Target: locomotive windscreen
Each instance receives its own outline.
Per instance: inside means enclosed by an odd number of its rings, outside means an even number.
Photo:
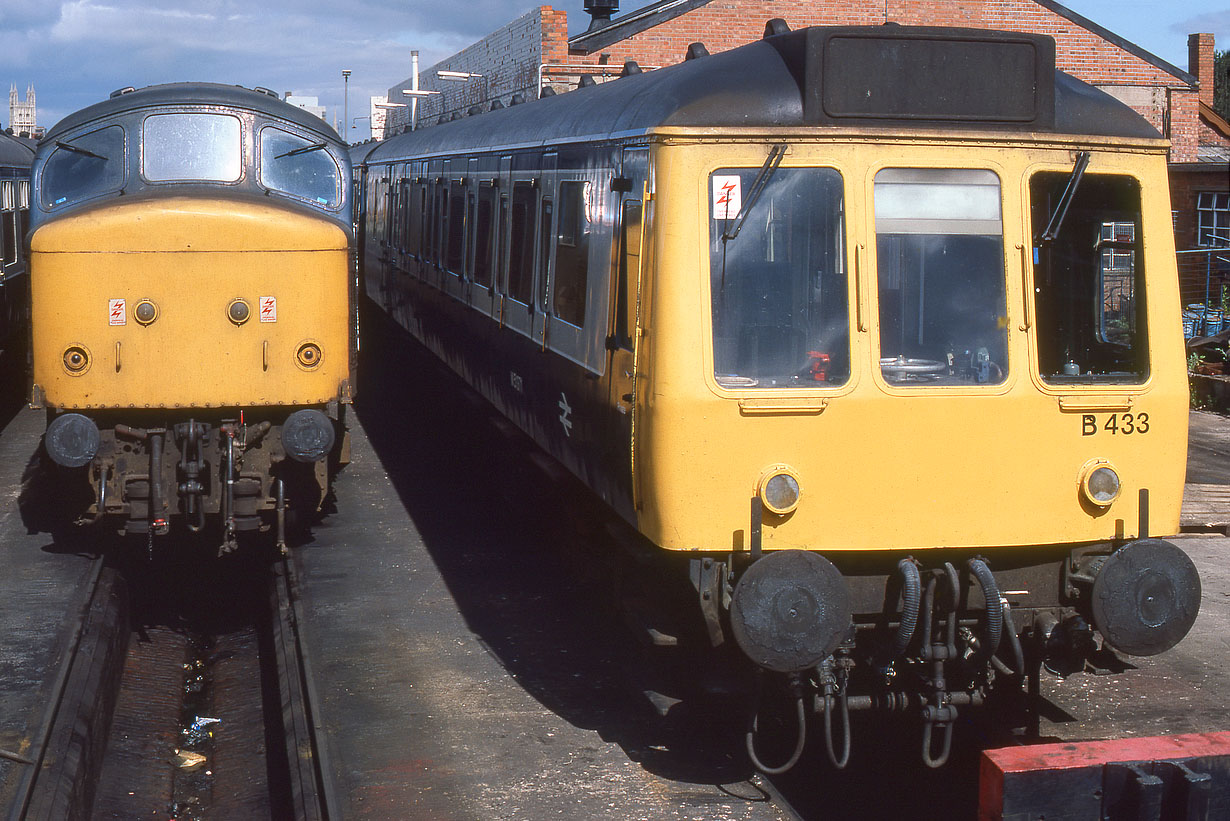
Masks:
[[[807,122],[836,124],[899,119],[955,124],[1050,128],[1054,123],[1054,41],[1046,36],[972,30],[907,29],[887,25],[882,31],[817,29],[809,32],[805,118]]]

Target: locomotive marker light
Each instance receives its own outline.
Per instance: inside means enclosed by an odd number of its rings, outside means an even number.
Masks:
[[[320,348],[317,344],[310,342],[304,342],[299,347],[296,354],[296,361],[299,366],[306,370],[312,370],[319,366],[322,359],[322,352]]]
[[[291,414],[282,427],[282,441],[288,455],[294,460],[305,463],[321,461],[331,450],[334,443],[334,434],[332,421],[323,412],[313,409],[300,409]]]
[[[1201,583],[1193,562],[1181,549],[1169,542],[1159,539],[1145,538],[1131,543],[1111,554],[1105,561],[1093,582],[1091,606],[1094,625],[1113,648],[1129,655],[1148,656],[1159,654],[1173,647],[1186,636],[1196,620],[1201,598]]]
[[[849,593],[840,572],[832,563],[818,554],[792,549],[765,554],[744,572],[735,588],[730,608],[731,626],[736,642],[750,660],[764,668],[783,673],[798,672],[814,666],[834,652],[851,628],[852,608]]]
[[[63,357],[63,362],[65,370],[72,375],[80,375],[84,373],[88,370],[90,362],[90,358],[86,349],[80,346],[72,346],[65,350]]]
[[[82,414],[69,413],[61,416],[52,421],[45,432],[44,444],[48,454],[55,463],[67,468],[80,468],[92,461],[100,446],[100,433],[94,422]]]

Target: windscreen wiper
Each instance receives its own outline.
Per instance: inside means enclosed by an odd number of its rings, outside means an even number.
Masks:
[[[776,144],[772,148],[768,157],[762,166],[749,189],[747,198],[743,201],[741,209],[734,219],[734,225],[723,233],[722,237],[723,243],[736,238],[749,214],[772,177],[778,168],[787,150],[787,144]]]
[[[108,161],[107,157],[93,152],[81,147],[73,145],[69,143],[61,141],[56,141],[56,146],[82,155],[101,160]]]
[[[294,149],[275,156],[274,159],[280,159],[288,156],[292,156],[309,152],[326,148],[326,143],[322,142],[316,143]]]
[[[1058,236],[1067,213],[1091,157],[1091,153],[1087,151],[1082,151],[1077,154],[1076,162],[1062,194],[1058,202],[1045,230],[1035,240],[1035,247],[1054,240]]]

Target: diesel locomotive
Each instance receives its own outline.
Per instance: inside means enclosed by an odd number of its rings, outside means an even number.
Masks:
[[[716,55],[695,44],[682,63],[649,73],[629,62],[620,78],[525,102],[517,99],[365,148],[359,166],[361,290],[602,499],[685,578],[708,645],[733,648],[797,709],[799,745],[786,763],[763,764],[750,730],[747,749],[759,768],[777,772],[797,761],[810,715],[823,716],[829,758],[840,767],[850,757],[849,712],[876,708],[914,716],[923,761],[937,767],[948,758],[956,716],[1004,691],[1017,692],[1045,666],[1066,674],[1110,652],[1157,655],[1179,642],[1196,620],[1201,587],[1192,561],[1163,535],[1177,532],[1185,466],[1188,396],[1167,182],[1166,141],[1132,109],[1056,68],[1052,38],[985,30],[893,26],[790,29],[772,20],[762,40]]]
[[[350,161],[343,142],[326,123],[265,90],[203,83],[178,83],[115,91],[109,99],[69,116],[47,132],[34,159],[30,234],[33,367],[31,404],[48,412],[42,451],[59,475],[90,491],[72,514],[82,520],[103,520],[150,541],[175,529],[204,533],[229,552],[245,533],[274,529],[284,543],[287,519],[305,521],[321,506],[332,473],[347,457],[344,409],[351,400],[357,340]]]

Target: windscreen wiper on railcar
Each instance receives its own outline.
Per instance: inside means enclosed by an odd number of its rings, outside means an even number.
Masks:
[[[1058,236],[1070,205],[1074,198],[1084,173],[1090,161],[1091,155],[1090,151],[1080,151],[1077,155],[1076,162],[1058,203],[1048,222],[1046,229],[1034,241],[1035,248],[1052,241]]]
[[[326,148],[326,142],[316,143],[300,147],[274,156],[274,159],[280,159],[285,157],[297,155]]]
[[[76,153],[100,160],[107,161],[109,158],[91,151],[82,147],[73,145],[70,143],[62,141],[56,141],[56,146],[67,150]]]
[[[787,144],[776,144],[772,148],[768,157],[760,169],[750,188],[739,212],[734,219],[734,225],[723,233],[721,238],[724,243],[736,238],[752,209],[770,180],[777,170],[787,150]]]

